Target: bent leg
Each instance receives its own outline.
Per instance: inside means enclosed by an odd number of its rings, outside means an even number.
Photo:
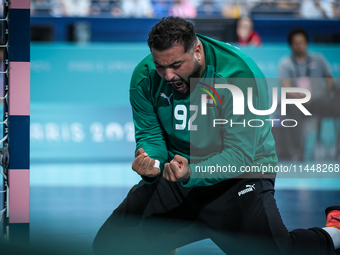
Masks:
[[[192,242],[207,238],[207,233],[204,228],[194,223],[186,216],[189,215],[181,205],[181,195],[176,185],[161,178],[154,184],[147,184],[143,181],[132,188],[123,202],[112,214],[107,220],[98,232],[93,244],[93,249],[96,254],[151,254],[165,254],[165,253]],[[172,218],[171,222],[168,218]],[[173,219],[180,219],[176,221]]]
[[[215,215],[215,222],[220,222],[219,225],[208,220],[203,221],[212,229],[210,235],[211,239],[227,254],[268,254],[301,255],[334,255],[334,246],[330,237],[324,230],[319,228],[305,229],[299,229],[289,232],[283,224],[281,217],[274,198],[274,179],[241,179],[238,184],[233,186],[227,193],[218,200],[209,205],[204,211],[214,208],[218,208]],[[253,190],[243,194],[239,192],[250,186],[256,187]],[[207,215],[201,215],[204,219],[208,219]]]
[[[301,255],[305,254],[314,255],[334,255],[335,252],[333,243],[330,237],[327,232],[320,228],[301,229],[297,229],[290,232],[289,233],[283,223],[272,192],[264,192],[263,197],[263,205],[265,217],[267,218],[269,229],[272,233],[273,239],[279,248],[282,254],[288,254]],[[270,189],[271,184],[269,180],[263,180],[263,189],[266,190]]]

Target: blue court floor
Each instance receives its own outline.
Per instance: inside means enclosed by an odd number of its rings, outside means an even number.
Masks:
[[[107,163],[105,164],[35,164],[31,165],[30,237],[30,243],[35,247],[51,247],[56,252],[52,254],[92,254],[91,244],[99,228],[124,198],[132,185],[140,179],[130,168],[130,164],[124,163]],[[316,227],[323,227],[325,223],[324,209],[330,205],[340,205],[340,178],[327,179],[323,178],[304,179],[278,178],[276,184],[277,189],[275,196],[284,222],[288,229]],[[213,242],[207,239],[179,248],[178,255],[224,254]]]

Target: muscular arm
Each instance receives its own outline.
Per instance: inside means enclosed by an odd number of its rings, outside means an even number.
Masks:
[[[133,119],[135,127],[136,153],[141,147],[151,159],[159,160],[161,168],[162,169],[167,159],[168,153],[163,132],[163,131],[159,122],[156,114],[155,109],[151,102],[150,93],[143,84],[141,84],[134,88],[130,89],[130,102],[132,107],[133,115]],[[148,182],[152,182],[156,180],[156,178],[152,178],[141,175],[143,179]],[[146,82],[144,79],[141,83]]]

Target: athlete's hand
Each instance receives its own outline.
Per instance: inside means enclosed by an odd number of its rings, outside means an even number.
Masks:
[[[191,173],[191,171],[187,159],[179,155],[175,155],[175,156],[171,162],[165,164],[163,172],[163,178],[169,181],[176,182],[181,182],[179,181],[185,182],[189,180]]]
[[[155,163],[155,160],[150,158],[143,148],[141,148],[136,152],[135,157],[135,159],[132,164],[132,169],[140,175],[146,176],[149,177],[155,177],[160,174],[160,168],[156,168],[154,167]]]

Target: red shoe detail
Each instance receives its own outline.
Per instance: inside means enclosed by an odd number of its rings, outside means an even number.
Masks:
[[[338,210],[331,210],[333,211],[329,211],[326,217],[326,227],[334,227],[340,230],[340,211]]]

